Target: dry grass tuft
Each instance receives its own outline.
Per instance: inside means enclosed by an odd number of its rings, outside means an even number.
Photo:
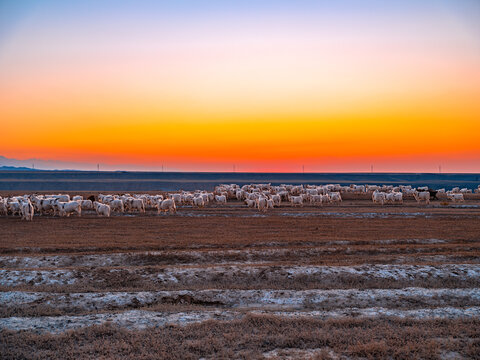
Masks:
[[[330,353],[354,358],[439,359],[443,353],[452,352],[468,358],[480,358],[480,320],[448,320],[350,319],[325,321],[312,319],[284,319],[273,316],[250,315],[241,320],[229,322],[209,321],[184,327],[175,326],[145,331],[131,332],[107,325],[87,328],[58,335],[40,335],[29,332],[16,332],[4,331],[0,333],[0,349],[3,359],[16,359],[20,358],[39,359],[133,358],[140,359],[197,359],[203,357],[209,357],[230,359],[245,358],[252,359],[263,358],[264,353],[278,349],[326,349],[317,355],[321,358],[328,358]]]

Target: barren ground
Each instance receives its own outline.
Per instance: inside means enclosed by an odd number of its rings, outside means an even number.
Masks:
[[[455,359],[480,358],[480,198],[472,194],[463,205],[448,205],[438,200],[429,206],[419,206],[409,199],[403,206],[376,206],[362,197],[349,197],[339,206],[292,208],[288,204],[264,214],[233,202],[222,208],[213,206],[202,209],[181,207],[176,215],[116,215],[109,218],[98,218],[91,212],[80,217],[58,218],[37,215],[31,224],[12,217],[0,219],[0,358],[120,358],[128,356],[139,358],[229,358],[319,358],[440,358]]]

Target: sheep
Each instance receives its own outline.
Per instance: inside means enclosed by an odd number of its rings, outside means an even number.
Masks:
[[[268,204],[267,200],[268,200],[267,198],[262,196],[263,197],[259,197],[256,202],[256,205],[259,211],[266,212],[268,208]]]
[[[8,211],[12,213],[12,215],[21,215],[21,204],[17,201],[7,201],[7,207]]]
[[[303,207],[303,198],[300,196],[290,196],[290,203],[294,206],[300,205],[298,206]]]
[[[227,201],[227,197],[224,195],[215,195],[215,201],[220,204],[225,204],[226,206]]]
[[[28,200],[26,201],[24,201],[21,205],[21,210],[22,220],[32,221],[33,220],[34,212],[34,208],[30,201]]]
[[[342,198],[341,197],[340,192],[332,192],[328,194],[330,199],[330,202],[339,204],[338,203],[342,202]]]
[[[122,200],[120,199],[115,199],[109,202],[109,204],[112,212],[113,211],[117,211],[121,213],[125,212],[124,211],[124,205]]]
[[[130,211],[138,210],[139,213],[145,213],[145,205],[143,199],[139,199],[133,198],[130,197],[125,200],[125,208],[126,208]]]
[[[267,199],[267,209],[270,208],[272,208],[273,209],[275,205],[273,200],[271,199]]]
[[[176,194],[169,194],[169,197],[175,201],[173,202],[180,204],[182,202],[182,198],[181,194],[180,194],[174,193]]]
[[[101,216],[110,217],[111,211],[110,206],[107,204],[103,204],[97,201],[96,200],[93,204],[93,205],[98,216]]]
[[[372,194],[372,199],[373,203],[377,204],[378,203],[382,205],[383,206],[386,200],[386,193],[375,190]]]
[[[58,195],[53,195],[49,197],[52,198],[53,198],[59,201],[60,202],[69,202],[70,200],[70,196],[67,194],[60,194]]]
[[[193,199],[193,206],[203,208],[205,205],[205,201],[203,197],[204,196],[198,196]]]
[[[78,200],[77,203],[78,201],[80,205],[82,210],[88,210],[93,209],[93,202],[90,200]]]
[[[57,208],[60,216],[70,216],[70,214],[74,213],[78,215],[80,218],[81,214],[81,205],[76,201],[62,202],[58,201],[54,204],[58,207]]]
[[[322,202],[322,195],[312,195],[310,198],[310,204],[320,204],[321,206]]]
[[[464,194],[462,193],[447,193],[447,197],[453,202],[464,202]]]
[[[176,213],[176,207],[175,200],[173,199],[164,199],[166,200],[162,200],[158,205],[157,215],[158,213],[159,215],[161,211],[165,212],[169,211],[171,213]]]
[[[399,203],[403,204],[403,194],[400,192],[393,192],[394,196],[394,201],[395,203]]]
[[[0,198],[0,215],[6,215],[8,214],[8,210],[7,203],[6,199],[4,199]]]
[[[56,211],[55,206],[56,199],[52,198],[48,198],[44,199],[41,199],[38,204],[38,207],[37,211],[41,213],[53,212],[55,215]]]
[[[245,196],[245,192],[242,190],[237,190],[236,193],[236,199],[240,201],[244,199]]]
[[[277,194],[275,194],[271,196],[272,201],[275,206],[280,206],[281,204],[281,196]]]
[[[420,192],[416,191],[413,193],[415,200],[416,198],[417,203],[419,203],[423,201],[427,204],[431,203],[430,202],[430,192],[428,191],[422,191]]]

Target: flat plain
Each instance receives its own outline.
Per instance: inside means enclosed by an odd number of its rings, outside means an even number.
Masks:
[[[310,358],[314,359],[401,358],[480,358],[480,196],[467,194],[465,203],[453,204],[439,200],[425,207],[408,198],[403,205],[375,206],[367,196],[349,195],[340,205],[291,207],[288,203],[263,214],[234,200],[225,206],[211,205],[199,210],[183,205],[175,215],[158,215],[152,210],[144,215],[132,214],[99,218],[93,212],[67,218],[36,216],[32,223],[11,217],[0,217],[0,358],[120,358],[124,357],[177,359],[218,358]]]

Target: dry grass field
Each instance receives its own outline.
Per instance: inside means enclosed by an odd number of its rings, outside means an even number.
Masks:
[[[436,201],[427,206],[408,200],[402,205],[376,206],[367,198],[352,196],[339,205],[296,208],[286,205],[263,214],[234,201],[223,207],[210,206],[203,209],[180,207],[176,215],[115,215],[110,218],[99,218],[93,213],[67,218],[36,216],[31,223],[12,217],[0,219],[0,359],[71,359],[111,358],[164,359],[371,359],[382,358],[463,359],[480,358],[480,198],[471,194],[465,203],[454,205]]]

